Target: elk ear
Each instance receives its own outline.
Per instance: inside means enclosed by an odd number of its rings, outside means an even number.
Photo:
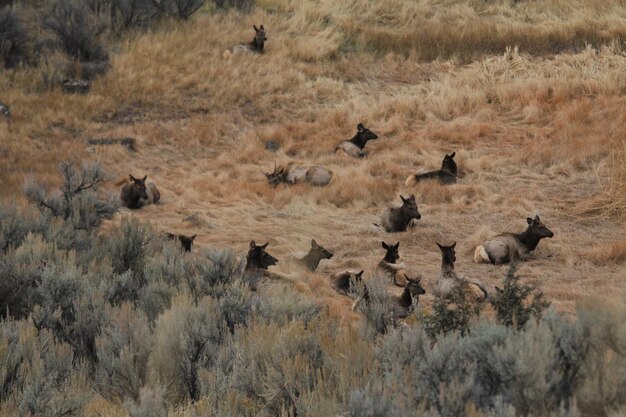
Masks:
[[[260,30],[264,30],[264,27],[261,23],[260,28]]]
[[[131,175],[129,173],[129,179],[134,182],[135,180],[135,178]]]
[[[193,242],[195,239],[197,235],[195,233],[194,235],[190,237],[190,240]]]
[[[411,194],[409,198],[409,200],[415,201],[415,197],[414,194]]]
[[[409,199],[405,199],[401,194],[400,197],[403,202],[403,203],[407,201]]]
[[[416,277],[415,280],[417,283],[420,283],[422,279],[422,276],[420,275]]]
[[[530,225],[532,225],[534,221],[532,221],[534,220],[528,217],[527,219],[527,223]]]
[[[501,291],[502,293],[502,289],[500,289],[500,288],[496,286],[495,288],[496,292],[500,293]]]
[[[385,243],[387,242],[382,241],[382,247],[387,250],[391,247],[387,244]]]
[[[142,180],[143,181],[145,181],[147,179],[147,175],[145,175]]]
[[[457,242],[455,242],[450,246],[453,250],[455,247]]]
[[[454,158],[456,153],[457,152],[452,152],[454,153],[450,154],[450,158]]]
[[[394,245],[394,249],[396,249],[396,251],[399,247],[400,243],[399,241]]]
[[[358,123],[357,128],[358,132],[363,132],[365,128],[363,124],[362,123]]]
[[[254,249],[256,248],[256,244],[254,240],[253,239],[250,243],[250,249]]]
[[[534,219],[536,221],[534,222],[539,222],[540,220],[539,216],[537,214]]]
[[[356,275],[356,276],[360,278],[360,276],[361,278],[364,272],[364,270],[359,271]]]
[[[253,25],[253,27],[255,31],[255,32],[259,32],[259,29],[255,26],[257,25]]]
[[[311,241],[311,247],[314,248],[315,248],[319,246],[315,240],[313,238]]]
[[[446,248],[440,244],[437,242],[436,242],[438,247],[439,247],[442,251]]]
[[[269,244],[269,242],[266,243],[266,244],[260,246],[264,251]]]

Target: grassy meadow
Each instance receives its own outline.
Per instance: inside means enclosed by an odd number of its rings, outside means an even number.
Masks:
[[[20,375],[57,368],[61,379],[50,403],[74,400],[73,416],[162,416],[162,402],[172,416],[343,416],[466,415],[477,416],[556,415],[618,415],[625,410],[620,383],[626,380],[626,330],[623,324],[626,253],[626,3],[622,0],[531,1],[479,0],[349,0],[256,0],[248,13],[205,5],[186,22],[164,17],[149,28],[100,37],[110,54],[108,71],[93,80],[88,95],[73,95],[46,86],[59,56],[0,72],[0,101],[11,106],[11,124],[0,119],[0,201],[17,212],[0,217],[0,224],[23,215],[32,222],[14,248],[6,243],[4,265],[45,284],[59,273],[74,291],[74,302],[93,303],[104,316],[89,343],[72,338],[86,329],[58,333],[67,318],[46,326],[65,306],[41,307],[44,292],[28,301],[22,320],[6,318],[0,344],[0,359],[16,337],[29,349]],[[527,217],[537,216],[554,232],[516,269],[523,282],[538,287],[552,306],[546,317],[520,332],[479,319],[469,337],[453,333],[432,345],[414,317],[408,327],[377,336],[361,312],[351,310],[352,300],[333,291],[327,278],[334,272],[364,269],[368,281],[384,253],[380,242],[400,243],[400,260],[414,276],[420,274],[426,292],[419,304],[423,314],[431,312],[441,259],[436,243],[457,243],[457,272],[482,282],[493,293],[510,267],[473,263],[474,247],[496,233],[525,230]],[[63,161],[98,161],[108,176],[101,189],[117,195],[121,179],[146,176],[160,188],[162,203],[133,211],[123,208],[85,235],[40,218],[23,194],[25,180],[60,185],[59,164]],[[280,260],[275,270],[293,274],[288,256],[308,250],[311,238],[335,254],[313,273],[296,270],[297,285],[269,284],[253,294],[240,282],[203,287],[193,281],[217,264],[238,269],[251,240],[269,244],[267,251]],[[333,171],[333,180],[326,188],[301,185],[270,187],[263,173],[289,162],[323,166]],[[422,217],[410,231],[392,235],[375,226],[384,210],[414,193]],[[409,187],[404,180],[413,173],[438,169],[444,154],[455,151],[461,178],[451,186],[428,181]],[[353,159],[334,151],[336,144],[353,136],[360,122],[380,136],[367,144],[368,158]],[[229,47],[253,38],[253,25],[264,24],[268,38],[263,55],[223,55]],[[31,380],[19,394],[0,394],[0,416],[38,414],[17,399],[37,392]],[[197,235],[193,255],[181,254],[159,238],[166,232]],[[488,366],[487,374],[512,374],[483,386],[514,384],[531,387],[525,391],[472,391]],[[135,236],[143,249],[125,269],[114,261],[129,237]],[[88,146],[88,138],[136,138],[136,152],[120,146]],[[194,340],[211,340],[197,351],[203,362],[187,362],[183,376],[170,357],[190,356]],[[54,339],[55,360],[32,359],[48,337]],[[562,371],[570,385],[552,380],[526,368]],[[564,371],[565,342],[582,370]],[[124,368],[141,369],[121,383],[114,377]],[[36,254],[45,259],[40,268],[28,269]],[[413,367],[416,356],[425,360],[430,368]],[[246,317],[238,320],[223,312],[230,308]],[[29,12],[29,22],[36,22],[43,9]],[[122,357],[126,340],[135,359]],[[266,141],[278,143],[278,152],[267,151]],[[134,295],[114,298],[110,288]],[[218,327],[216,316],[236,325]],[[593,335],[598,343],[579,349]],[[398,294],[403,290],[389,287],[380,291]],[[556,362],[532,362],[557,355]],[[594,388],[603,379],[612,387]],[[266,301],[243,302],[258,295]],[[494,312],[488,307],[485,316],[493,321]]]

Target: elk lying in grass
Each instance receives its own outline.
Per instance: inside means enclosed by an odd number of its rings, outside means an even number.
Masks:
[[[138,209],[146,205],[159,203],[160,199],[160,193],[154,183],[149,183],[146,185],[145,180],[147,179],[147,175],[140,179],[136,178],[129,174],[130,181],[132,182],[124,184],[121,190],[120,198],[124,206],[131,209]]]
[[[414,174],[408,177],[405,183],[408,187],[414,185],[422,180],[431,179],[435,179],[444,184],[451,184],[456,182],[457,178],[457,165],[454,160],[455,152],[449,155],[446,154],[442,162],[441,169],[436,171],[427,172],[422,174]]]
[[[425,289],[421,285],[421,276],[413,278],[406,276],[406,285],[402,294],[394,300],[391,313],[394,324],[396,326],[398,322],[407,318],[415,308],[417,308],[419,301],[419,295],[422,295],[426,293]]]
[[[362,282],[362,276],[364,272],[362,269],[361,271],[357,272],[346,271],[344,272],[332,274],[330,277],[331,281],[331,285],[339,294],[347,295],[354,290],[354,285],[358,283]]]
[[[382,274],[390,279],[394,285],[401,287],[405,287],[406,283],[406,271],[402,265],[395,263],[400,258],[399,251],[399,241],[395,245],[389,244],[383,241],[381,246],[387,251],[384,257],[377,266],[377,270]]]
[[[187,252],[191,252],[192,246],[195,239],[197,235],[189,236],[172,234],[170,233],[166,233],[166,237],[170,240],[177,240],[181,243],[181,247]]]
[[[307,269],[312,272],[316,270],[319,264],[322,259],[331,259],[333,256],[333,254],[321,246],[313,239],[311,241],[311,248],[307,255],[303,257],[295,260],[300,264]]]
[[[407,230],[407,228],[413,219],[420,219],[421,217],[415,200],[415,196],[413,194],[408,198],[404,198],[401,194],[400,197],[403,203],[402,207],[391,207],[386,209],[381,216],[381,224],[387,232],[402,232]]]
[[[293,163],[290,163],[285,166],[275,166],[273,173],[264,173],[268,181],[269,185],[273,188],[282,183],[290,184],[305,183],[315,186],[325,186],[332,180],[333,172],[324,167],[318,166],[305,167],[297,166]]]
[[[547,228],[540,220],[539,216],[535,216],[535,219],[527,218],[528,227],[524,232],[518,233],[504,233],[493,237],[482,244],[477,246],[474,253],[474,259],[476,263],[490,263],[497,265],[517,260],[532,251],[537,247],[540,240],[544,238],[552,238],[555,234]]]
[[[379,137],[369,129],[365,127],[361,122],[357,126],[357,133],[351,140],[343,141],[338,144],[335,149],[335,153],[339,150],[341,150],[353,158],[361,158],[367,156],[367,153],[363,150],[369,140],[374,140]]]
[[[440,295],[445,296],[451,293],[454,289],[460,285],[465,285],[469,293],[468,295],[476,302],[482,302],[487,300],[488,294],[483,285],[477,281],[470,280],[458,275],[455,271],[454,264],[456,260],[456,255],[455,251],[456,241],[451,246],[445,246],[437,243],[442,255],[441,271],[438,286],[438,291]]]
[[[257,245],[253,239],[250,243],[249,250],[246,257],[246,264],[244,270],[244,278],[249,282],[251,290],[256,291],[257,287],[257,283],[260,279],[268,276],[268,267],[278,264],[278,260],[267,252],[266,249],[269,243],[266,243],[262,245]]]
[[[1,103],[0,104],[0,116],[4,118],[7,122],[10,121],[11,117],[10,107],[8,105]]]
[[[264,44],[267,40],[266,33],[263,24],[258,28],[254,24],[255,35],[253,39],[249,42],[236,45],[224,53],[225,58],[231,54],[262,54],[264,51]]]

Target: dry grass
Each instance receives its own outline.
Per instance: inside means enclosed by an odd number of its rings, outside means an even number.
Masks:
[[[336,254],[331,261],[323,261],[316,274],[301,273],[299,291],[317,296],[336,314],[351,323],[359,317],[349,311],[350,301],[333,293],[326,276],[345,269],[372,269],[383,255],[379,241],[400,241],[401,260],[415,273],[422,273],[428,292],[437,280],[440,258],[435,241],[458,241],[458,271],[493,288],[503,277],[507,268],[473,264],[471,254],[476,243],[496,232],[523,229],[526,217],[538,214],[555,233],[555,238],[541,243],[533,258],[521,266],[519,274],[540,286],[560,311],[573,311],[576,301],[588,296],[614,299],[624,279],[624,215],[626,207],[626,97],[625,15],[623,2],[593,0],[570,2],[448,2],[392,0],[376,4],[363,0],[353,2],[262,0],[249,17],[236,14],[199,15],[185,25],[170,26],[115,45],[111,72],[95,82],[89,96],[73,96],[39,91],[39,70],[0,73],[0,88],[15,117],[10,131],[0,123],[0,181],[3,199],[18,195],[26,174],[51,177],[62,159],[98,158],[119,178],[145,174],[161,188],[162,204],[131,213],[166,231],[198,235],[197,245],[230,247],[243,252],[251,239],[270,242],[270,252],[282,260],[290,253],[306,251],[311,237]],[[321,189],[301,186],[270,188],[261,172],[292,160],[329,167],[335,174],[330,185]],[[399,194],[415,193],[423,219],[408,233],[389,235],[373,226],[386,206],[399,204]],[[437,169],[445,152],[456,150],[462,176],[458,184],[445,187],[431,182],[407,189],[403,180],[417,170]],[[369,158],[355,161],[332,151],[339,141],[353,136],[357,122],[363,122],[381,138],[368,144]],[[226,47],[251,37],[251,24],[263,22],[268,31],[267,53],[262,56],[221,57]],[[136,137],[138,152],[100,146],[87,153],[84,141],[90,137]],[[263,149],[265,140],[277,141],[281,148],[275,155]]]

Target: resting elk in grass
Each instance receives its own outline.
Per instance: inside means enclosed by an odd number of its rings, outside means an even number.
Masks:
[[[290,184],[305,183],[315,186],[324,186],[331,182],[333,172],[324,167],[318,166],[305,167],[297,166],[294,163],[290,163],[285,166],[275,166],[273,173],[264,173],[271,187],[273,188],[282,183]]]
[[[406,272],[402,265],[395,263],[400,258],[399,251],[399,241],[395,245],[389,244],[383,241],[381,246],[387,251],[384,257],[377,266],[377,270],[391,279],[392,283],[400,287],[405,287],[406,283]]]
[[[540,240],[544,238],[552,238],[555,234],[545,226],[540,220],[539,216],[535,216],[535,219],[527,218],[528,227],[524,232],[518,233],[504,233],[493,237],[475,248],[474,259],[476,263],[490,263],[496,265],[518,260],[536,248]]]
[[[362,271],[356,272],[347,271],[330,275],[331,282],[331,286],[340,294],[347,295],[354,290],[354,285],[358,283],[362,282],[362,277],[365,270],[360,270]]]
[[[302,258],[297,259],[297,262],[307,269],[312,272],[316,270],[319,264],[322,259],[331,259],[333,256],[333,254],[321,246],[313,239],[311,241],[311,248],[307,255]]]
[[[406,319],[418,305],[419,301],[419,296],[426,293],[425,289],[421,286],[421,276],[413,278],[406,276],[406,285],[402,294],[394,300],[391,313],[395,325],[399,321]]]
[[[401,207],[391,207],[386,209],[381,216],[381,226],[388,232],[402,232],[407,230],[407,228],[414,218],[417,220],[421,218],[415,199],[415,197],[412,193],[409,198],[404,198],[401,194],[400,197],[403,203]]]
[[[438,286],[438,290],[439,294],[445,296],[451,292],[460,285],[466,285],[474,301],[481,302],[485,301],[488,297],[488,293],[482,284],[476,281],[469,280],[463,277],[458,275],[455,271],[456,254],[455,251],[456,241],[451,246],[445,246],[437,243],[442,255],[441,270]]]
[[[121,190],[120,198],[124,206],[131,209],[138,209],[149,204],[157,204],[160,200],[160,193],[154,183],[150,183],[146,184],[147,175],[140,179],[136,178],[129,174],[130,181],[132,182],[124,184]]]
[[[361,158],[367,156],[367,153],[363,150],[369,140],[374,140],[379,137],[369,129],[365,127],[361,122],[357,126],[357,133],[351,140],[339,142],[335,149],[335,153],[339,150],[341,150],[353,158]]]
[[[454,151],[451,155],[446,154],[442,162],[441,169],[436,171],[427,172],[422,174],[414,174],[408,177],[405,183],[408,187],[414,185],[422,180],[429,179],[435,179],[444,184],[451,184],[456,182],[457,178],[457,165],[453,158],[456,156]]]
[[[244,275],[250,284],[251,290],[256,291],[258,280],[268,276],[268,267],[278,264],[278,260],[267,252],[266,249],[269,243],[266,243],[262,245],[257,245],[253,239],[250,244],[246,259],[246,264],[244,270]]]
[[[254,24],[255,35],[251,42],[246,43],[242,43],[235,46],[225,52],[224,55],[226,58],[230,53],[235,54],[262,54],[264,51],[264,44],[267,40],[266,33],[263,24],[258,28]]]
[[[181,243],[181,247],[187,252],[191,252],[191,249],[194,241],[197,235],[189,236],[172,234],[170,233],[166,233],[166,237],[170,240],[177,240]]]

